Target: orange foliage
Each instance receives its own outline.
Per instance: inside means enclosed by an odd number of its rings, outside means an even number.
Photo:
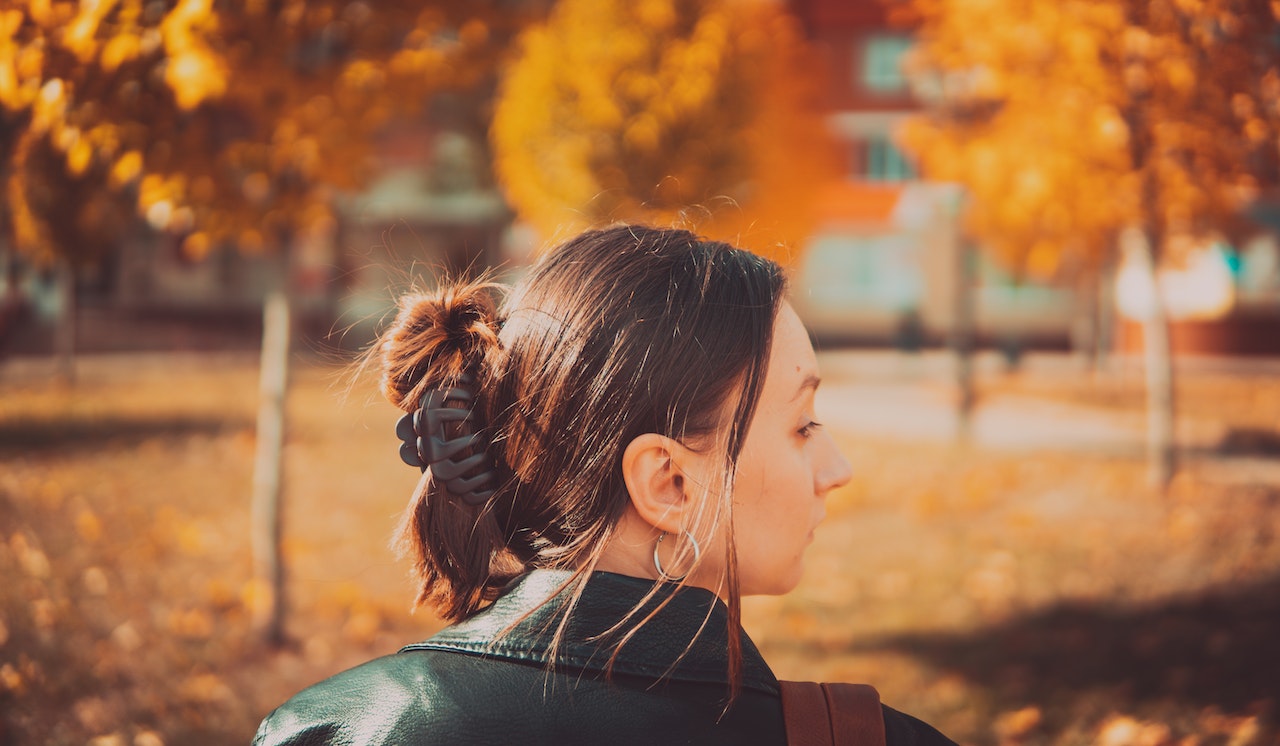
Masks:
[[[1275,9],[1260,0],[1070,0],[1033,4],[1019,0],[912,0],[921,29],[913,73],[936,97],[930,114],[913,122],[906,137],[930,177],[961,182],[970,191],[969,228],[1012,268],[1050,276],[1066,265],[1088,270],[1113,247],[1118,231],[1131,224],[1146,230],[1160,251],[1163,237],[1229,230],[1239,208],[1261,188],[1277,182],[1277,143],[1280,132],[1280,67],[1277,62]]]
[[[528,31],[522,41],[522,56],[507,74],[494,117],[493,136],[498,176],[519,213],[549,236],[612,220],[639,219],[660,223],[683,222],[708,235],[728,239],[766,253],[780,253],[779,243],[802,239],[813,221],[813,199],[835,166],[818,109],[813,65],[795,22],[771,3],[718,0],[561,0],[547,24]]]
[[[435,2],[334,0],[225,3],[197,0],[158,4],[137,0],[26,0],[0,13],[0,152],[8,175],[7,199],[16,243],[38,260],[88,258],[111,247],[89,250],[81,244],[96,234],[118,235],[119,226],[105,227],[100,219],[112,210],[73,214],[81,202],[65,198],[70,191],[101,192],[97,199],[133,202],[154,227],[194,236],[184,244],[197,254],[222,241],[273,245],[292,231],[326,231],[332,219],[327,208],[333,188],[356,188],[368,176],[371,136],[393,116],[417,110],[434,91],[485,81],[507,41],[540,3],[529,2],[516,12],[497,0]]]

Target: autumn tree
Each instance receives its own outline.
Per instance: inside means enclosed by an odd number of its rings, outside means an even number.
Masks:
[[[296,0],[264,1],[25,0],[0,11],[0,152],[13,244],[35,262],[77,264],[95,260],[117,247],[136,210],[153,228],[178,234],[188,255],[198,259],[217,245],[232,244],[248,252],[288,250],[298,236],[333,231],[333,191],[359,188],[371,175],[374,134],[389,121],[417,110],[439,89],[469,87],[490,77],[510,38],[544,3],[505,0]],[[278,347],[264,352],[263,408],[259,423],[258,512],[267,524],[271,582],[269,637],[280,638],[279,451],[282,433],[284,351],[289,335],[276,328],[263,336]],[[266,317],[285,324],[288,307],[278,295]]]
[[[62,245],[51,232],[50,219],[29,203],[41,180],[64,178],[45,164],[28,165],[32,154],[44,148],[61,157],[66,175],[95,177],[103,186],[129,194],[154,226],[184,234],[184,248],[197,257],[224,240],[253,251],[278,245],[280,233],[317,228],[330,221],[330,192],[359,187],[370,175],[372,135],[392,118],[420,108],[432,91],[470,86],[490,74],[512,31],[528,19],[512,2],[367,2],[341,0],[262,2],[103,0],[91,3],[32,0],[0,15],[0,100],[12,142],[3,143],[10,178],[7,193],[17,245],[37,259],[76,256],[77,246]]]
[[[1152,270],[1204,236],[1235,233],[1243,207],[1262,189],[1277,182],[1277,134],[1280,129],[1280,52],[1276,41],[1278,8],[1264,0],[1063,0],[1047,4],[1012,0],[910,0],[910,10],[920,35],[912,72],[933,106],[908,129],[907,142],[921,158],[927,176],[962,183],[970,194],[966,230],[1013,271],[1046,277],[1073,272],[1092,277],[1125,245],[1129,254]],[[1173,384],[1167,317],[1159,293],[1152,293],[1144,324],[1152,481],[1163,486],[1174,473]]]
[[[829,146],[818,107],[820,91],[812,62],[796,24],[773,3],[723,0],[560,0],[548,21],[524,34],[519,57],[504,78],[492,131],[498,177],[519,214],[548,236],[603,222],[627,219],[687,223],[706,234],[737,241],[766,253],[779,252],[778,243],[803,239],[811,225],[813,196],[821,181],[834,173],[836,160]]]

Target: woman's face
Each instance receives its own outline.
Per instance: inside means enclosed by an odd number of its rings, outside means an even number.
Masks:
[[[825,514],[825,497],[831,490],[848,482],[852,469],[829,434],[815,418],[814,399],[819,379],[815,353],[803,324],[789,304],[784,304],[777,317],[765,382],[738,463],[733,500],[733,515],[741,594],[783,594],[794,588],[801,578],[803,554]]]

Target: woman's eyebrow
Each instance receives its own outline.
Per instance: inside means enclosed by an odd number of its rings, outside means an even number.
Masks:
[[[792,399],[793,402],[800,397],[806,390],[816,390],[819,386],[821,382],[821,378],[817,374],[810,373],[804,378]]]

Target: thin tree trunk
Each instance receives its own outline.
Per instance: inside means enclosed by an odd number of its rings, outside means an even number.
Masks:
[[[972,417],[975,401],[973,377],[973,360],[975,303],[974,260],[971,243],[962,237],[957,243],[954,276],[952,343],[955,371],[957,439],[961,442],[967,442],[971,435]]]
[[[1096,285],[1095,307],[1096,335],[1095,340],[1094,369],[1095,375],[1105,373],[1109,365],[1114,346],[1116,312],[1115,299],[1115,274],[1116,262],[1114,256],[1109,256],[1102,261]]]
[[[76,379],[77,321],[77,310],[74,266],[64,260],[56,268],[56,283],[58,288],[60,312],[55,330],[54,342],[57,376],[69,384],[74,384]]]
[[[10,337],[15,331],[23,311],[23,304],[16,265],[11,252],[0,245],[0,273],[0,287],[4,288],[0,295],[0,363],[8,356]]]
[[[1140,175],[1141,218],[1138,225],[1125,231],[1125,252],[1146,273],[1150,289],[1148,306],[1142,320],[1144,363],[1147,391],[1147,427],[1148,482],[1155,488],[1164,489],[1172,479],[1175,467],[1173,368],[1167,314],[1158,284],[1156,272],[1165,246],[1166,219],[1160,207],[1160,185],[1151,156],[1154,139],[1154,126],[1148,117],[1149,89],[1135,78],[1129,83],[1131,100],[1125,111],[1125,120],[1128,125],[1131,165]],[[1145,2],[1127,5],[1131,24],[1145,26],[1150,9]],[[1150,61],[1131,59],[1126,63],[1145,67]]]
[[[1133,254],[1143,271],[1147,273],[1152,290],[1147,310],[1142,320],[1144,368],[1147,396],[1147,438],[1148,482],[1152,487],[1163,490],[1172,480],[1176,467],[1176,449],[1174,427],[1174,374],[1168,317],[1156,278],[1156,265],[1151,247],[1144,234],[1142,244]]]
[[[1144,342],[1144,360],[1147,390],[1148,440],[1148,481],[1154,488],[1165,489],[1172,479],[1176,468],[1176,453],[1174,433],[1174,392],[1172,359],[1169,336],[1168,321],[1161,308],[1161,316],[1145,320],[1143,324]]]
[[[284,625],[286,608],[285,585],[285,567],[281,544],[282,533],[282,470],[290,320],[289,305],[285,292],[277,290],[268,295],[264,307],[264,328],[260,374],[260,404],[257,422],[257,434],[252,503],[252,541],[256,579],[265,593],[265,600],[255,608],[255,625],[267,644],[278,645],[284,642]]]
[[[1094,374],[1098,373],[1099,363],[1099,302],[1101,279],[1097,274],[1085,273],[1077,282],[1071,329],[1071,344],[1082,369]]]

